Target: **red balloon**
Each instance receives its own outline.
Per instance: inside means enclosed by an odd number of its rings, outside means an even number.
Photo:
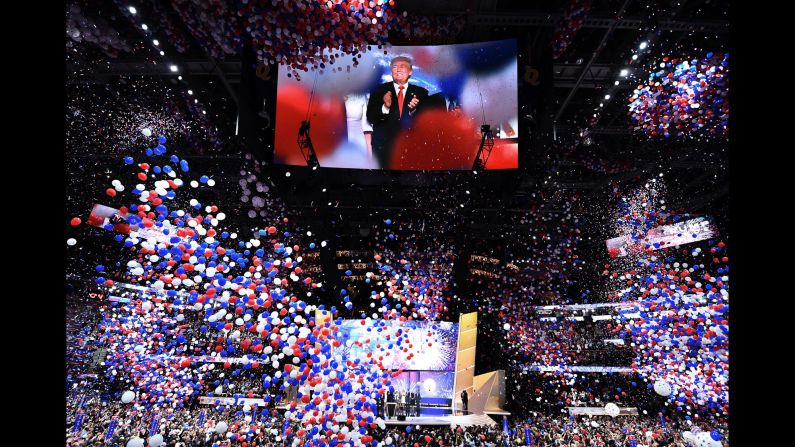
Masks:
[[[495,139],[492,151],[486,163],[486,169],[518,169],[518,142],[504,139]]]
[[[80,218],[76,217],[72,218],[70,223],[71,223],[72,226],[77,226],[81,224],[82,222]]]
[[[116,195],[116,190],[113,188],[109,188],[106,190],[106,194],[111,197],[115,197]]]
[[[475,121],[464,114],[455,114],[442,110],[431,110],[418,114],[411,131],[405,130],[398,135],[395,142],[389,169],[412,170],[459,169],[471,169],[480,142]]]
[[[426,443],[430,443],[431,441],[431,437],[428,435],[426,435],[425,438]]]
[[[295,85],[289,85],[278,89],[277,95],[276,120],[274,155],[276,159],[286,164],[305,165],[305,161],[297,143],[298,132],[302,122],[307,116],[307,106],[310,102],[308,88]],[[344,102],[341,98],[322,96],[316,94],[312,101],[312,107],[309,114],[311,125],[310,133],[315,152],[319,159],[331,154],[341,142],[347,138],[347,125]],[[322,85],[317,87],[322,90]]]

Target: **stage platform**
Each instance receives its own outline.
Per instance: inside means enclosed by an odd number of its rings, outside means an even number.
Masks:
[[[471,414],[469,415],[450,415],[407,417],[405,421],[400,421],[396,419],[385,419],[386,425],[391,426],[422,425],[441,425],[454,426],[459,425],[464,427],[469,426],[481,426],[486,425],[497,426],[497,424],[492,418],[485,414]]]

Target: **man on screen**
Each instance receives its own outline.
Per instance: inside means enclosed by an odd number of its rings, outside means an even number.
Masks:
[[[367,118],[373,127],[372,140],[372,146],[373,152],[383,169],[389,168],[395,138],[401,129],[408,127],[420,104],[428,95],[427,89],[407,83],[413,72],[411,58],[400,56],[391,59],[391,72],[393,81],[382,84],[371,92],[367,107]]]

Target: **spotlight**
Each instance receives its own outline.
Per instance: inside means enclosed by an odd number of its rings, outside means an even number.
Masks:
[[[625,77],[629,74],[629,70],[625,68],[620,71],[620,76]]]
[[[159,46],[159,42],[156,38],[155,40],[154,38],[153,43],[155,46]]]
[[[610,95],[608,94],[606,94],[604,98],[605,100],[609,100],[610,99]]]
[[[644,41],[640,43],[639,48],[640,50],[644,50],[648,45],[648,43]]]
[[[175,65],[171,65],[170,68],[171,72],[176,72],[178,71],[178,67]]]
[[[131,6],[128,9],[130,13],[134,15],[135,13],[136,15],[137,11],[135,7]]]

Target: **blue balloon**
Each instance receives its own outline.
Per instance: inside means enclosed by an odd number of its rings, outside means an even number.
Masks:
[[[127,155],[124,159],[124,163],[129,165],[134,163],[134,159],[132,157],[128,156]]]

